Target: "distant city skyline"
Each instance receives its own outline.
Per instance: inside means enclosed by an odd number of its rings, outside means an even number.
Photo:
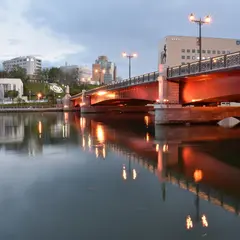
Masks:
[[[107,55],[111,61],[116,63],[119,75],[125,78],[128,76],[128,62],[120,56],[123,51],[130,52],[138,52],[138,57],[132,64],[132,76],[157,70],[158,54],[158,45],[160,40],[165,36],[170,35],[197,36],[198,32],[196,25],[188,21],[188,16],[191,12],[195,13],[196,17],[203,17],[209,14],[212,16],[213,21],[211,25],[203,26],[202,35],[210,37],[219,37],[238,38],[237,26],[239,16],[238,11],[240,4],[235,0],[226,1],[186,1],[172,0],[171,2],[154,0],[150,2],[143,0],[134,0],[130,1],[124,0],[113,3],[109,0],[103,0],[100,2],[89,0],[83,4],[79,1],[73,0],[66,1],[62,0],[43,1],[23,0],[2,0],[0,3],[1,14],[0,29],[1,34],[0,43],[1,49],[0,60],[4,60],[23,55],[35,55],[41,57],[43,61],[43,66],[61,66],[66,60],[70,64],[85,64],[90,67],[96,56],[103,55]],[[114,13],[114,18],[109,19],[109,12]],[[97,23],[106,23],[106,26],[100,27]]]

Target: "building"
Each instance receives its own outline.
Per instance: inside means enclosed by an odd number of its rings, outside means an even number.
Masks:
[[[91,82],[92,77],[92,73],[90,68],[86,66],[80,66],[79,69],[79,78],[80,82]]]
[[[3,69],[8,72],[13,70],[15,66],[18,66],[23,68],[27,70],[26,71],[27,75],[32,76],[36,75],[38,71],[41,71],[42,67],[42,61],[39,59],[33,56],[25,56],[23,57],[19,57],[9,60],[3,62]]]
[[[18,97],[22,98],[23,94],[23,83],[21,79],[17,78],[0,78],[0,100],[3,100],[4,98],[4,93],[13,90],[18,91]]]
[[[116,72],[117,70],[116,65],[108,60],[107,56],[99,56],[98,58],[92,66],[92,80],[96,82],[100,82],[100,84],[108,84],[114,82],[112,81],[116,81]]]
[[[160,42],[159,47],[159,53],[158,60],[159,58],[158,64],[165,64],[170,67],[188,63],[193,62],[199,60],[199,44],[198,37],[184,36],[167,36]],[[208,59],[208,58],[233,52],[240,51],[240,40],[223,38],[218,38],[202,37],[202,59]]]

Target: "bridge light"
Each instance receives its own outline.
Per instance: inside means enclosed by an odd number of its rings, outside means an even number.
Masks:
[[[189,16],[189,21],[194,22],[195,21],[195,17],[193,13],[192,12]]]
[[[138,56],[137,53],[133,53],[132,56],[132,57],[136,58]]]
[[[106,94],[108,92],[104,91],[99,91],[97,94],[97,95],[102,96]]]
[[[194,181],[197,182],[201,181],[203,177],[203,172],[200,170],[195,170],[194,173],[193,178],[194,176]]]

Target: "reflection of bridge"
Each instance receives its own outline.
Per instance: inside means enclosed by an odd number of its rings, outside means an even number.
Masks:
[[[239,83],[240,65],[240,53],[238,52],[216,57],[201,61],[201,70],[199,73],[199,61],[184,65],[169,68],[165,71],[149,73],[125,80],[124,81],[102,86],[84,93],[80,93],[72,97],[72,101],[76,104],[95,105],[101,103],[110,104],[110,100],[112,100],[112,104],[122,99],[129,100],[135,99],[140,100],[146,100],[150,102],[156,101],[159,97],[159,89],[161,93],[159,100],[163,102],[164,99],[171,103],[191,104],[202,103],[210,103],[236,101],[240,101]],[[167,81],[157,82],[164,77]]]
[[[205,160],[205,165],[203,165],[199,162],[193,160],[198,158],[198,152],[193,150],[190,155],[182,154],[181,149],[192,149],[191,146],[184,148],[184,143],[180,141],[169,141],[169,139],[162,139],[156,144],[153,142],[151,134],[144,133],[142,134],[135,134],[126,126],[122,129],[116,121],[114,126],[118,125],[118,128],[110,128],[101,124],[96,120],[80,118],[80,125],[77,119],[77,124],[80,128],[82,132],[82,140],[83,146],[89,145],[89,147],[95,147],[96,155],[100,151],[96,151],[100,145],[95,143],[101,143],[103,153],[102,156],[105,157],[108,149],[122,155],[130,161],[134,161],[139,163],[150,171],[158,176],[161,182],[168,181],[194,193],[201,198],[212,202],[223,207],[225,209],[232,212],[238,212],[238,204],[221,191],[216,191],[211,185],[218,189],[222,189],[219,183],[219,172],[224,170],[228,176],[228,182],[223,186],[224,191],[228,191],[229,186],[235,182],[232,181],[240,180],[235,178],[240,175],[240,171],[220,162],[213,158],[203,154],[201,156],[202,160]],[[204,167],[211,162],[210,171]],[[194,161],[194,165],[185,164],[190,161]],[[230,189],[231,195],[234,194],[234,189]],[[210,174],[213,178],[207,178]],[[207,134],[205,139],[208,139]],[[203,137],[199,140],[203,140]]]

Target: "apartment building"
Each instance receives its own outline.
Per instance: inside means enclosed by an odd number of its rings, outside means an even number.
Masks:
[[[23,68],[27,70],[26,71],[27,75],[32,76],[38,74],[36,73],[42,69],[42,63],[41,59],[39,59],[33,56],[21,56],[23,57],[18,57],[13,59],[4,61],[3,64],[3,69],[8,72],[14,69],[15,66],[18,66]]]
[[[176,66],[200,60],[199,59],[199,41],[198,37],[186,36],[168,36],[161,40],[159,45],[159,49],[158,64],[166,64],[166,66]],[[240,40],[236,39],[221,38],[217,38],[203,37],[202,40],[202,59],[206,59],[220,55],[223,55],[229,53],[240,51]]]
[[[108,60],[107,56],[99,56],[98,58],[92,66],[92,80],[95,81],[99,82],[101,84],[108,84],[114,82],[112,81],[116,81],[116,73],[117,69],[116,64]]]

